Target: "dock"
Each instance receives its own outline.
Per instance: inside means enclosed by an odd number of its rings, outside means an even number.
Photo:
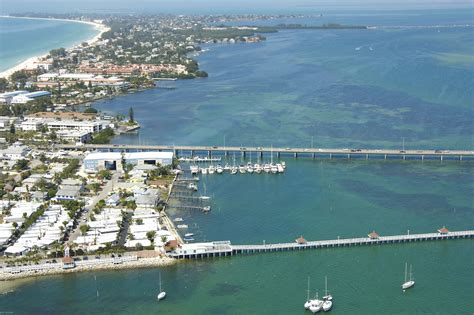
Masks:
[[[290,243],[259,244],[249,245],[232,245],[230,241],[224,241],[205,243],[197,243],[186,245],[170,253],[169,256],[179,259],[198,259],[262,253],[305,250],[342,247],[359,246],[399,244],[430,241],[440,241],[460,239],[471,239],[474,235],[474,230],[468,230],[464,231],[451,231],[444,233],[435,233],[413,234],[386,236],[373,235],[374,232],[363,238],[352,238],[316,241],[300,241],[301,238],[294,242]]]
[[[255,147],[245,147],[195,146],[179,145],[175,146],[163,145],[136,145],[114,144],[86,144],[82,146],[68,145],[62,144],[53,146],[55,149],[74,150],[125,151],[172,151],[177,157],[184,152],[192,157],[198,154],[206,154],[209,159],[214,155],[227,157],[231,154],[240,154],[243,158],[250,154],[255,157],[260,157],[272,155],[278,158],[284,156],[288,156],[296,158],[301,157],[305,157],[325,159],[350,159],[373,160],[416,160],[423,161],[435,160],[442,161],[446,160],[467,161],[474,161],[474,150],[464,149],[466,150],[406,149],[396,150],[396,149],[338,148],[333,149],[329,148],[303,148]]]

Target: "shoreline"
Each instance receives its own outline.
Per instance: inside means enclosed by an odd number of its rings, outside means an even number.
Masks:
[[[86,24],[94,27],[99,33],[90,39],[82,42],[87,42],[88,45],[92,45],[97,42],[98,42],[103,33],[107,32],[110,28],[103,24],[89,21],[85,21],[64,19],[47,18],[25,17],[18,17],[12,16],[0,15],[0,18],[21,19],[46,20],[54,21],[73,22],[77,23]],[[10,76],[15,72],[26,68],[30,68],[41,59],[46,57],[50,52],[44,54],[31,57],[1,72],[0,73],[0,78],[6,78]],[[65,49],[72,49],[80,45],[80,43],[69,47],[65,47]]]
[[[0,283],[10,281],[21,279],[42,277],[52,275],[58,275],[70,273],[74,273],[96,271],[110,270],[112,271],[126,269],[148,268],[155,267],[164,267],[173,265],[179,262],[178,260],[167,256],[160,256],[162,257],[145,258],[141,258],[135,261],[124,262],[120,264],[114,264],[110,263],[97,265],[80,266],[70,269],[53,269],[38,271],[26,271],[14,274],[10,273],[0,273]]]

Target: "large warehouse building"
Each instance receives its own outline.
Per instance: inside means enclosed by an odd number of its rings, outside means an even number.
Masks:
[[[87,172],[95,172],[106,169],[111,170],[123,170],[122,160],[124,160],[125,164],[139,165],[146,164],[157,165],[157,164],[166,166],[172,164],[173,156],[173,152],[168,152],[150,151],[148,152],[128,152],[124,153],[118,152],[94,152],[87,155],[84,160],[84,170]]]

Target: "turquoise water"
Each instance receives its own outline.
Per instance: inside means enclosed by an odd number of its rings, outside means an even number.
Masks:
[[[198,57],[202,69],[211,73],[208,79],[157,84],[177,88],[173,90],[155,89],[96,104],[97,108],[106,112],[128,113],[129,107],[133,107],[136,116],[143,126],[139,133],[117,137],[114,142],[144,143],[224,145],[224,135],[227,145],[264,146],[310,146],[312,138],[315,146],[330,147],[370,147],[401,148],[404,137],[406,148],[473,148],[473,117],[474,81],[473,40],[471,27],[452,28],[355,30],[327,31],[287,31],[267,35],[268,40],[259,44],[217,45],[208,46],[209,51]]]
[[[143,128],[136,134],[121,136],[114,140],[118,143],[223,145],[225,135],[226,145],[265,146],[309,146],[313,137],[315,146],[336,147],[400,147],[403,137],[407,148],[473,148],[473,99],[472,28],[461,27],[433,29],[380,29],[372,31],[289,31],[268,35],[268,41],[253,45],[214,45],[198,58],[202,68],[210,73],[209,79],[159,83],[176,89],[154,89],[97,103],[95,107],[106,112],[127,114],[130,105]],[[329,288],[335,298],[333,314],[437,314],[470,314],[474,308],[474,253],[472,240],[381,246],[326,249],[300,252],[274,253],[181,263],[161,270],[168,297],[164,302],[157,303],[158,269],[87,273],[34,279],[18,285],[9,293],[0,296],[1,310],[23,313],[38,313],[211,314],[308,314],[303,310],[307,277],[312,276],[312,291],[324,292],[324,275],[329,276]],[[328,161],[285,158],[288,170],[282,175],[201,175],[200,192],[212,196],[212,211],[208,214],[170,209],[170,216],[182,216],[197,240],[230,240],[235,244],[290,242],[301,235],[308,239],[331,239],[339,237],[362,237],[374,229],[383,235],[431,232],[444,225],[453,230],[472,229],[474,205],[474,170],[471,163],[446,162],[356,161]],[[443,13],[425,13],[420,21],[420,14],[391,17],[389,25],[414,23],[436,24]],[[401,290],[405,262],[413,264],[416,287],[403,294]],[[369,18],[362,15],[346,17],[352,22]],[[381,23],[385,18],[373,13],[370,18]],[[459,21],[465,21],[466,12],[459,12]],[[456,15],[450,15],[449,23],[456,22]],[[97,299],[94,274],[100,294]]]
[[[66,48],[74,46],[94,37],[98,32],[94,27],[86,24],[61,21],[40,20],[12,18],[0,18],[0,72],[8,69],[31,57],[42,55],[48,52],[52,49],[62,47]]]

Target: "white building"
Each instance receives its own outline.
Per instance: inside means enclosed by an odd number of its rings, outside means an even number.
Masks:
[[[87,172],[95,172],[102,169],[117,170],[123,170],[122,159],[128,164],[136,165],[149,164],[155,165],[159,164],[164,166],[172,164],[173,156],[173,152],[147,151],[149,152],[131,152],[127,153],[113,152],[94,152],[87,155],[84,160],[84,170]]]
[[[21,130],[24,131],[38,131],[41,129],[42,125],[42,123],[38,121],[32,120],[24,120],[20,125]]]
[[[48,130],[67,130],[71,131],[73,130],[93,133],[102,131],[103,125],[100,121],[86,121],[64,120],[53,120],[47,122]]]
[[[22,90],[20,91],[16,91],[1,93],[0,96],[0,103],[10,104],[12,101],[13,97],[24,94],[28,94],[30,92]]]
[[[86,143],[92,140],[92,137],[91,132],[87,131],[81,131],[71,130],[73,131],[65,130],[60,130],[56,132],[59,139],[64,140],[71,142],[78,143]]]
[[[33,92],[24,94],[20,94],[15,96],[11,99],[11,103],[14,104],[25,104],[31,101],[44,97],[50,97],[51,93],[47,91],[36,91],[38,92]]]
[[[0,151],[0,158],[5,159],[13,160],[17,160],[22,159],[26,157],[30,151],[31,150],[27,147],[22,145],[13,145],[5,149],[1,150]]]

